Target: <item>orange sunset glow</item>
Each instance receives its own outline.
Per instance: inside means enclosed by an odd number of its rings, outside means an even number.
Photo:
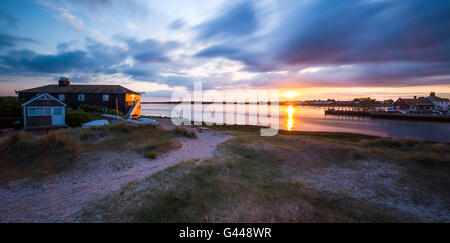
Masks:
[[[296,98],[300,95],[299,92],[291,90],[290,90],[288,91],[287,91],[283,93],[282,92],[282,97],[284,97],[290,99]]]

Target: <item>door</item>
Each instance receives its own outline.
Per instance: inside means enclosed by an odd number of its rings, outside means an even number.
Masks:
[[[55,107],[51,109],[53,110],[52,114],[52,125],[64,125],[65,123],[65,115],[62,107]]]

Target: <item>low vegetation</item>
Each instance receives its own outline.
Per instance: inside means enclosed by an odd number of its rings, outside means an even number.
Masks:
[[[155,159],[158,155],[158,153],[154,151],[152,151],[147,153],[146,152],[145,157],[151,159]]]
[[[91,113],[83,111],[84,110],[73,110],[67,107],[65,115],[66,124],[71,127],[79,127],[83,124],[90,121],[94,120],[93,116]]]
[[[16,97],[0,97],[0,117],[21,117],[22,115],[22,109],[21,105],[23,101],[18,99],[20,98]]]
[[[174,130],[175,133],[182,136],[193,139],[196,139],[197,137],[196,133],[194,131],[186,129],[187,128],[181,127],[176,127]]]
[[[158,154],[167,152],[173,149],[179,148],[180,144],[176,138],[182,136],[193,136],[177,131],[165,131],[158,126],[119,123],[111,125],[83,129],[81,128],[72,128],[53,131],[45,135],[40,135],[24,132],[17,132],[0,140],[0,152],[3,156],[0,159],[0,183],[23,178],[40,178],[70,169],[77,162],[76,158],[81,154],[86,153],[94,153],[104,151],[118,151],[129,150],[134,151],[144,156],[151,152],[155,159]]]
[[[275,137],[258,137],[254,128],[234,126],[230,132],[236,137],[221,145],[216,157],[202,161],[194,160],[178,164],[131,186],[124,186],[122,190],[84,208],[77,219],[81,221],[132,222],[400,222],[443,221],[450,220],[450,213],[446,207],[450,202],[448,195],[450,166],[450,144],[430,143],[406,139],[388,139],[361,135],[338,133],[282,133]],[[433,206],[428,204],[431,197]]]
[[[210,126],[218,133],[230,134],[234,137],[218,147],[215,157],[204,160],[181,161],[176,165],[145,178],[137,179],[125,184],[121,189],[86,205],[79,211],[75,220],[85,222],[396,222],[450,222],[450,191],[450,144],[426,142],[412,139],[393,139],[346,133],[302,132],[280,132],[277,137],[259,137],[259,128],[250,126]],[[1,184],[17,179],[38,179],[70,169],[77,165],[78,157],[85,153],[132,151],[151,162],[162,154],[180,147],[179,137],[194,139],[198,136],[190,129],[182,128],[166,131],[157,126],[119,123],[112,125],[85,129],[73,128],[55,131],[41,136],[29,133],[15,133],[0,140],[0,172]]]
[[[103,114],[108,114],[117,115],[117,114],[122,117],[124,117],[123,113],[114,109],[112,109],[105,111],[100,107],[91,105],[84,104],[79,107],[79,109],[75,109],[67,108],[66,111],[66,122],[68,126],[73,127],[79,127],[83,124],[90,121],[95,120],[104,119],[100,116]]]
[[[57,133],[53,133],[43,136],[39,136],[29,133],[16,132],[8,137],[3,138],[0,144],[0,149],[2,156],[0,159],[0,182],[7,182],[14,179],[20,179],[30,177],[41,177],[47,174],[52,174],[68,168],[74,161],[78,152],[80,152],[80,146],[79,142]]]

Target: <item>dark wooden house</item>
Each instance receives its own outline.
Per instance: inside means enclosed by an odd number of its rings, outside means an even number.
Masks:
[[[33,98],[22,104],[23,111],[24,127],[26,129],[37,129],[48,128],[65,127],[65,110],[66,104],[52,96],[47,93],[42,94],[38,95]]]
[[[85,104],[97,106],[102,108],[106,111],[112,109],[117,109],[125,114],[129,112],[135,105],[139,105],[134,113],[140,116],[140,94],[119,85],[76,85],[70,84],[69,78],[60,78],[59,83],[25,90],[18,91],[19,98],[23,98],[27,100],[31,99],[39,94],[47,93],[65,103],[69,108],[78,109],[81,105]]]
[[[433,110],[434,104],[429,100],[423,97],[414,97],[414,99],[408,99],[400,98],[394,103],[394,107],[398,110],[420,111],[429,111]]]

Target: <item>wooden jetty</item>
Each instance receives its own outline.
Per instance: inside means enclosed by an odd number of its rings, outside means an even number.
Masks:
[[[410,120],[423,121],[446,122],[450,122],[450,116],[441,115],[425,114],[405,114],[390,112],[377,112],[369,111],[347,110],[341,110],[329,109],[325,111],[325,115],[349,116],[368,117],[378,119],[389,119]]]

